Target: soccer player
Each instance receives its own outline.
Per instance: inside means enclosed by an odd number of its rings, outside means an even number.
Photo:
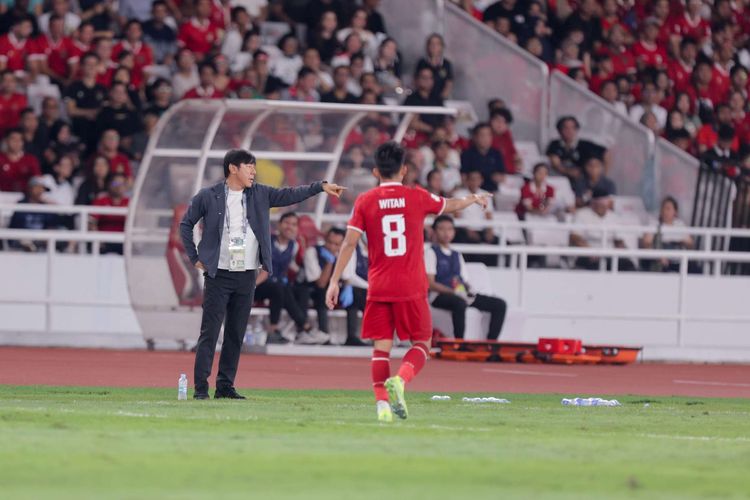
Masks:
[[[475,203],[487,207],[487,196],[472,194],[461,199],[446,199],[430,193],[423,189],[406,187],[401,183],[408,170],[404,163],[405,150],[394,142],[387,142],[376,149],[374,174],[380,181],[380,185],[359,196],[355,202],[352,216],[326,293],[326,303],[329,309],[335,307],[339,294],[339,281],[363,234],[367,236],[369,258],[368,289],[367,300],[362,325],[362,339],[374,339],[374,348],[371,366],[378,421],[391,422],[393,412],[403,419],[407,418],[408,412],[404,397],[404,388],[423,367],[428,357],[432,331],[431,316],[427,298],[428,285],[424,261],[424,221],[426,215],[448,213],[461,210]],[[401,340],[411,340],[412,346],[405,355],[397,375],[390,377],[390,353],[393,343],[394,329]]]

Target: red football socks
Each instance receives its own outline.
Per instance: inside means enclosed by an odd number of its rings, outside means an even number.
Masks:
[[[390,377],[390,361],[389,357],[390,353],[385,351],[374,350],[371,362],[371,369],[373,384],[373,388],[376,401],[388,401],[388,393],[384,386],[385,381]]]
[[[404,381],[406,383],[410,382],[420,371],[424,366],[429,356],[429,349],[426,345],[419,343],[413,345],[405,355],[399,369],[398,374]]]

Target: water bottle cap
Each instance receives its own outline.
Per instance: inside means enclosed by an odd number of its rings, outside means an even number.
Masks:
[[[180,378],[186,377],[186,374],[185,373],[181,373],[180,376]]]

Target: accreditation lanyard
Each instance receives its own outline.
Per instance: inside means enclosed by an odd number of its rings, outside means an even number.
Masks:
[[[229,189],[227,184],[225,183],[224,187],[225,193],[225,220],[227,233],[227,237],[230,237],[230,216],[228,202],[228,197]],[[247,232],[248,223],[246,209],[246,203],[244,189],[241,197],[242,213],[242,220],[243,238],[246,236]]]

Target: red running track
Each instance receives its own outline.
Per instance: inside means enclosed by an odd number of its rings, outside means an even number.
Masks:
[[[654,396],[735,397],[750,398],[750,365],[648,364],[621,366],[575,366],[461,362],[432,360],[410,386],[412,390],[433,392],[534,393],[559,393],[569,395],[615,395],[632,394]],[[174,387],[181,372],[192,378],[194,354],[185,352],[114,351],[110,350],[30,348],[0,347],[0,384],[19,385],[65,385],[133,387]],[[314,389],[356,389],[367,390],[371,387],[369,360],[364,358],[269,356],[242,354],[236,385],[241,388]]]

